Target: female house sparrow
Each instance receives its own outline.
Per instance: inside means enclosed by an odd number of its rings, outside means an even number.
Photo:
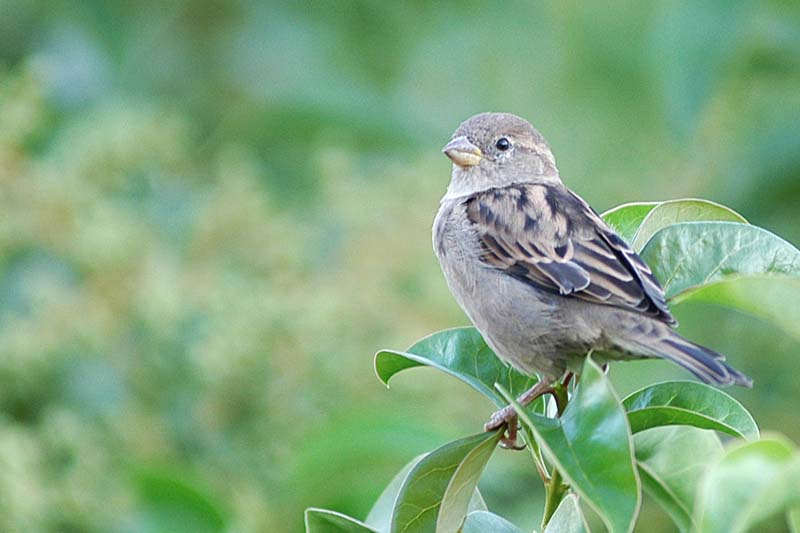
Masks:
[[[751,387],[751,379],[724,363],[724,356],[683,338],[671,328],[676,324],[666,303],[664,293],[648,266],[585,202],[562,183],[547,141],[524,119],[507,113],[482,113],[463,121],[442,151],[453,161],[451,180],[433,224],[433,245],[451,292],[497,356],[525,374],[539,373],[540,382],[520,398],[523,405],[543,393],[570,368],[579,369],[587,351],[600,352],[601,361],[659,357],[674,361],[705,382],[720,386],[735,384]],[[514,419],[513,409],[498,410],[487,425],[489,430]]]

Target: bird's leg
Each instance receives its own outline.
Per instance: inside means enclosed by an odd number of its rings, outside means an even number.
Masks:
[[[500,440],[500,446],[505,449],[522,450],[525,448],[525,443],[521,444],[517,442],[518,426],[518,418],[515,413],[512,419],[506,422],[506,428],[505,435]]]
[[[516,443],[517,429],[518,424],[516,411],[513,405],[509,405],[495,412],[484,426],[485,431],[491,431],[499,428],[505,425],[507,433],[501,440],[501,445],[506,448],[523,449]],[[517,398],[517,403],[524,407],[539,397],[554,390],[549,382],[540,381]]]

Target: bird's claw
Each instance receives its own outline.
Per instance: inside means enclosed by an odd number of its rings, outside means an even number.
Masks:
[[[517,436],[518,432],[518,418],[513,406],[510,405],[495,412],[484,426],[485,431],[492,431],[505,426],[504,434],[500,440],[500,446],[505,449],[522,450],[527,445],[518,442]]]
[[[518,419],[514,405],[509,405],[495,412],[484,426],[485,431],[492,431],[505,426],[505,434],[500,441],[502,447],[510,449],[524,449],[525,445],[517,445]],[[554,390],[547,381],[542,380],[537,383],[520,396],[517,400],[518,404],[523,407],[529,404],[541,395],[548,393],[554,394]]]
[[[491,431],[497,429],[511,421],[517,419],[516,412],[511,404],[504,408],[494,412],[487,423],[484,426],[485,431]]]

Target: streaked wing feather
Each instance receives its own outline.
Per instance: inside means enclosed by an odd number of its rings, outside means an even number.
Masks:
[[[513,277],[549,291],[595,303],[620,307],[655,317],[669,324],[676,324],[667,307],[663,291],[649,268],[623,240],[611,230],[585,202],[561,185],[520,184],[481,192],[466,200],[465,206],[468,218],[474,225],[483,246],[482,260],[490,266],[503,270]]]

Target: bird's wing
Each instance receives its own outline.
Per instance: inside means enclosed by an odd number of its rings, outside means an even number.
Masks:
[[[467,218],[473,225],[483,248],[481,258],[483,262],[529,284],[548,291],[594,303],[614,306],[649,315],[671,325],[676,323],[667,306],[663,290],[647,265],[615,232],[608,227],[586,202],[560,184],[517,184],[512,186],[487,190],[471,196],[465,202]]]

